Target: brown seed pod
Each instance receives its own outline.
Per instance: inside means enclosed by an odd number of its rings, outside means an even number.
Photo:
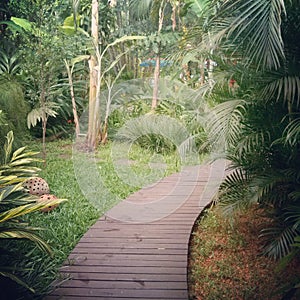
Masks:
[[[54,200],[58,198],[54,195],[50,194],[43,194],[45,195],[41,195],[39,199],[37,201],[38,203],[42,203],[44,202],[46,203],[52,200]],[[48,212],[52,210],[58,206],[59,205],[50,205],[40,210],[43,212]]]
[[[47,183],[43,178],[37,177],[33,177],[28,179],[23,183],[24,188],[27,189],[28,193],[33,194],[31,195],[36,195],[40,196],[44,194],[48,194],[51,192]]]

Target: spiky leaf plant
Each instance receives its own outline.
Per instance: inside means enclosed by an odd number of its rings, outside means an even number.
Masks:
[[[4,150],[5,155],[0,167],[0,250],[2,254],[0,262],[0,286],[4,282],[6,282],[5,278],[9,278],[21,285],[29,289],[31,288],[19,277],[16,269],[8,262],[12,262],[14,255],[18,252],[18,248],[11,248],[7,246],[9,240],[21,240],[26,239],[36,244],[41,250],[51,254],[50,246],[37,234],[38,228],[34,228],[22,221],[22,216],[35,212],[50,205],[54,205],[64,201],[61,199],[45,203],[36,203],[37,198],[25,192],[23,182],[27,179],[35,175],[39,169],[32,165],[39,160],[34,156],[38,153],[27,151],[25,147],[20,148],[13,152],[13,133],[10,131],[7,135]]]

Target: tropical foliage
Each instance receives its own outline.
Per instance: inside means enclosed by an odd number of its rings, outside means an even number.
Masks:
[[[105,144],[110,139],[122,139],[163,154],[178,150],[182,158],[195,146],[202,151],[211,150],[216,157],[225,156],[230,162],[230,171],[220,188],[219,203],[227,214],[258,204],[274,222],[261,232],[265,253],[274,258],[288,258],[299,253],[300,227],[300,157],[299,153],[300,123],[300,37],[299,0],[162,0],[122,0],[116,1],[98,0],[67,0],[57,1],[45,0],[27,1],[5,0],[0,3],[0,104],[1,108],[0,145],[4,146],[6,134],[12,129],[18,143],[27,135],[26,120],[32,137],[43,137],[43,154],[46,155],[45,139],[51,135],[55,138],[74,133],[81,138],[86,133],[85,149],[95,151],[100,143]],[[20,222],[11,222],[22,215],[38,208],[33,199],[22,193],[22,181],[37,170],[30,167],[34,160],[24,148],[12,150],[12,136],[9,132],[3,154],[4,160],[0,170],[2,195],[0,223],[11,226],[18,225],[17,229],[45,249],[48,247]],[[135,79],[138,84],[128,84],[128,79]],[[78,121],[87,120],[87,129]],[[206,133],[202,126],[205,121],[208,129]]]
[[[8,132],[12,130],[15,132],[16,146],[21,146],[22,142],[28,137],[29,133],[26,128],[26,118],[29,108],[27,103],[24,98],[24,95],[21,84],[19,84],[17,80],[13,78],[9,79],[5,76],[0,76],[0,105],[2,112],[3,116],[6,120],[0,126],[0,145],[2,150],[5,141],[5,137]]]
[[[221,186],[220,202],[224,207],[225,212],[230,213],[236,209],[244,208],[254,203],[263,207],[274,222],[272,228],[266,228],[260,233],[265,242],[264,252],[275,258],[282,258],[296,251],[294,244],[299,238],[300,180],[299,132],[300,78],[299,68],[300,58],[298,1],[249,1],[224,1],[209,26],[210,35],[203,39],[213,45],[212,54],[223,58],[219,65],[227,77],[216,88],[213,100],[218,103],[208,121],[212,144],[219,147],[223,144],[227,157],[231,162],[231,171]]]
[[[0,285],[2,290],[5,290],[5,285],[9,284],[9,279],[14,281],[33,291],[18,275],[21,270],[16,269],[14,266],[17,255],[17,246],[11,248],[10,240],[21,240],[25,239],[35,243],[41,250],[51,254],[50,246],[37,234],[38,228],[32,227],[21,219],[26,215],[32,213],[48,206],[60,203],[63,200],[57,200],[46,203],[38,203],[36,197],[32,196],[26,192],[23,186],[24,180],[34,176],[39,169],[32,165],[39,160],[35,159],[36,152],[26,151],[25,147],[20,148],[13,152],[13,132],[7,133],[7,141],[4,147],[4,158],[0,166],[0,239],[1,243],[0,247],[2,255],[0,261]]]

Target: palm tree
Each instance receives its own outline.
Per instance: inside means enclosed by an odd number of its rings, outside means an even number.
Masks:
[[[300,41],[298,1],[264,0],[243,0],[233,1],[229,0],[221,3],[216,15],[210,22],[210,44],[216,56],[223,57],[218,63],[227,76],[224,81],[219,83],[214,98],[217,104],[208,122],[212,144],[216,146],[224,145],[225,156],[231,160],[232,171],[222,184],[220,192],[220,202],[224,207],[226,212],[231,212],[238,208],[244,208],[253,203],[257,203],[271,215],[274,221],[274,228],[263,229],[262,236],[266,239],[265,253],[276,258],[283,258],[296,249],[293,245],[300,234],[300,157],[299,153],[300,115]],[[235,89],[228,85],[230,77],[235,83]],[[204,38],[203,49],[209,50]]]

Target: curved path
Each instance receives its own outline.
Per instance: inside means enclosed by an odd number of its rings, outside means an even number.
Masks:
[[[174,174],[132,195],[117,205],[95,223],[82,238],[69,256],[68,263],[62,267],[61,272],[69,274],[72,279],[65,282],[50,295],[44,298],[48,300],[57,299],[75,300],[80,298],[84,300],[107,299],[111,300],[164,299],[188,299],[187,274],[187,266],[189,239],[194,223],[202,209],[209,204],[224,175],[225,161],[218,161],[212,164],[184,168],[180,173]]]

